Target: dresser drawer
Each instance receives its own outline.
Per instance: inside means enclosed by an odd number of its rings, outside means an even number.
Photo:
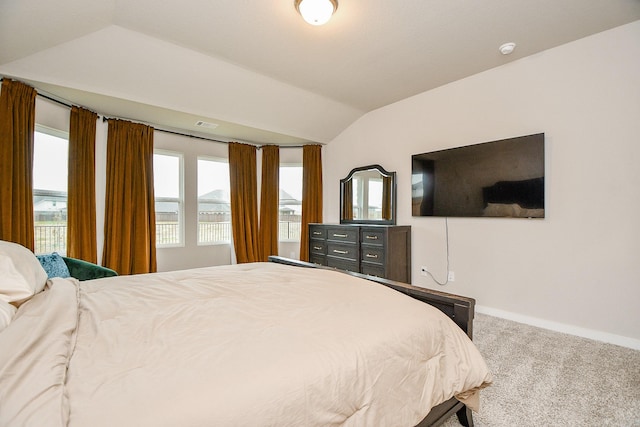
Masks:
[[[357,263],[359,259],[359,249],[357,245],[345,243],[345,244],[329,242],[327,244],[327,256],[340,258],[353,261]]]
[[[309,227],[309,235],[310,239],[319,239],[323,240],[326,239],[326,235],[327,230],[325,226],[320,225],[310,224]]]
[[[347,242],[357,244],[359,236],[359,227],[327,227],[327,240],[337,242]]]
[[[359,272],[359,266],[357,261],[351,261],[344,259],[327,256],[327,266],[338,269],[343,270],[355,272]]]
[[[364,264],[364,262],[361,266],[361,273],[364,274],[368,275],[382,278],[386,278],[386,274],[385,270],[383,266],[368,264]]]
[[[384,251],[385,253],[384,247],[380,246],[368,246],[362,245],[361,250],[361,261],[364,263],[369,263],[383,265],[385,260]]]
[[[362,228],[361,231],[361,240],[360,240],[363,245],[368,245],[385,246],[385,237],[386,235],[384,231],[385,230],[366,228]]]
[[[326,241],[322,240],[318,240],[312,239],[309,243],[310,254],[325,255],[326,255],[327,251]]]
[[[326,264],[326,257],[324,256],[319,255],[315,254],[310,254],[309,261],[312,263],[325,266]]]

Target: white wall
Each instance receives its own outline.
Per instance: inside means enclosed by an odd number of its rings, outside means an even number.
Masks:
[[[398,174],[398,224],[412,225],[412,284],[474,297],[483,311],[640,348],[640,220],[640,62],[640,20],[636,22],[531,56],[376,110],[362,117],[327,146],[324,160],[325,222],[338,222],[339,205],[339,181],[353,167],[376,163]],[[540,132],[546,133],[546,218],[542,220],[478,218],[474,219],[452,218],[448,220],[451,268],[457,279],[442,288],[419,273],[420,265],[428,266],[443,281],[446,275],[445,218],[410,217],[410,158],[412,154]]]

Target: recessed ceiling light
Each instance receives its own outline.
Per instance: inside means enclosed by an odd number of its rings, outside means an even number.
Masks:
[[[512,53],[516,46],[516,44],[512,42],[502,44],[499,48],[499,50],[503,55],[507,55]]]

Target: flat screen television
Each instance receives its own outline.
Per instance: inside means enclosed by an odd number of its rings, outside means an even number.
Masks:
[[[412,216],[545,218],[545,157],[544,152],[545,142],[544,133],[531,135],[412,155]]]

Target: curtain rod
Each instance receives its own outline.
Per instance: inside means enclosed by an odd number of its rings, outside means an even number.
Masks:
[[[70,108],[74,107],[73,106],[70,102],[61,100],[62,99],[55,98],[52,96],[42,93],[36,89],[36,96],[39,96],[46,99],[63,106]],[[4,81],[5,77],[1,77],[3,78],[0,78],[0,82]],[[14,79],[9,79],[12,80]]]
[[[193,135],[159,128],[152,124],[147,124],[155,129],[154,130],[170,134],[208,141],[227,144],[233,141],[224,141],[213,138]],[[73,104],[68,101],[59,99],[41,92],[36,88],[36,95],[68,108],[72,108]],[[306,145],[324,145],[326,144],[318,143],[290,145],[268,144],[257,145],[259,144],[244,142],[256,146],[259,150],[262,146],[269,145],[276,145],[280,148],[302,148]],[[104,122],[110,119],[103,114],[96,113],[102,117]],[[110,118],[113,119],[117,119],[133,121],[135,122],[136,120],[117,118]],[[2,77],[0,80],[1,83],[6,77]],[[243,142],[242,140],[237,142]]]
[[[153,127],[154,131],[157,131],[165,133],[188,137],[196,139],[204,140],[208,141],[228,144],[231,141],[226,141],[214,139],[215,138],[204,137],[193,135],[168,130],[155,127],[153,124],[146,124],[149,126]],[[125,119],[119,118],[109,117],[102,115],[103,122],[107,122],[109,120],[121,120],[134,121],[136,120]]]
[[[153,124],[146,124],[149,126],[153,127],[154,131],[157,131],[170,134],[192,138],[202,140],[219,143],[228,144],[232,142],[240,142],[255,146],[258,149],[268,145],[276,145],[280,148],[302,148],[306,145],[325,145],[318,143],[292,145],[264,144],[260,145],[243,141],[228,141],[220,140],[208,137],[201,136],[184,133],[155,127]],[[124,119],[120,118],[108,117],[103,115],[103,123],[111,119],[117,120],[121,120],[136,121],[134,120]]]
[[[36,91],[36,95],[56,103],[66,107],[71,108],[73,107],[73,105],[58,99],[52,97],[41,93]]]

